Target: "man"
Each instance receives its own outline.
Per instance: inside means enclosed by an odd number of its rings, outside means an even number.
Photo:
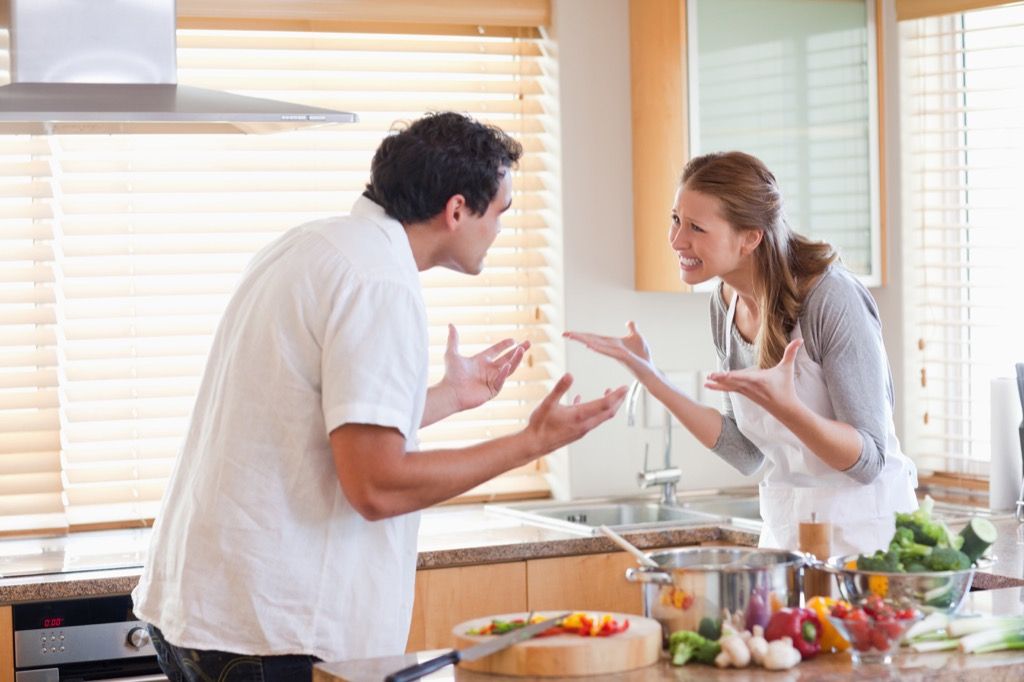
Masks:
[[[456,331],[450,326],[444,379],[427,389],[428,339],[418,272],[437,266],[476,275],[511,203],[511,169],[521,155],[520,145],[500,131],[453,112],[427,116],[381,142],[372,162],[370,183],[349,216],[316,221],[291,230],[255,256],[227,308],[217,332],[182,452],[164,498],[144,573],[134,594],[136,615],[148,622],[162,667],[172,680],[309,680],[312,662],[402,653],[412,608],[419,510],[449,498],[579,438],[615,413],[624,396],[624,386],[588,403],[559,404],[572,379],[563,375],[520,432],[465,448],[416,452],[417,429],[492,398],[519,364],[528,345],[508,339],[473,357],[460,356]]]

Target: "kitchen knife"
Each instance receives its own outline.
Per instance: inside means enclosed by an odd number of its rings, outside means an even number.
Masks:
[[[482,643],[460,650],[452,650],[439,656],[392,673],[385,678],[385,682],[411,682],[451,664],[456,664],[464,660],[472,661],[492,654],[519,642],[525,641],[542,632],[559,624],[571,612],[566,612],[551,618],[513,630],[500,636],[494,637]]]

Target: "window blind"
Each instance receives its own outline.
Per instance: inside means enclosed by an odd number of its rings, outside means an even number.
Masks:
[[[432,382],[440,378],[448,321],[459,326],[463,353],[475,352],[506,336],[533,341],[533,348],[497,400],[422,431],[422,448],[464,444],[518,429],[550,384],[555,358],[554,201],[553,119],[548,98],[552,87],[543,40],[532,28],[504,35],[415,35],[263,30],[178,29],[179,83],[358,112],[361,122],[333,129],[311,129],[268,136],[168,135],[0,137],[0,152],[9,158],[0,210],[5,267],[0,284],[0,342],[4,352],[0,389],[0,471],[17,473],[0,484],[0,533],[40,526],[26,514],[51,514],[45,524],[87,529],[153,518],[182,439],[215,326],[240,274],[253,253],[289,228],[309,220],[347,212],[364,187],[373,151],[396,120],[412,120],[431,110],[456,110],[500,126],[520,139],[526,151],[514,176],[514,201],[479,278],[440,271],[422,274],[430,328]],[[542,462],[510,473],[497,488],[525,492],[541,490]]]
[[[924,468],[972,474],[988,474],[990,424],[989,393],[992,378],[1013,375],[1013,363],[1024,360],[1024,320],[1020,298],[1024,285],[1024,233],[1021,229],[1024,138],[1024,3],[909,21],[900,24],[905,95],[903,108],[905,223],[903,250],[906,270],[904,303],[908,329],[906,393],[908,448]]]

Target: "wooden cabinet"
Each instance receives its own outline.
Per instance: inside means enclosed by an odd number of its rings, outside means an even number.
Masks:
[[[540,610],[575,609],[642,614],[641,586],[625,581],[624,570],[637,564],[626,552],[607,553],[439,569],[426,569],[417,571],[413,612],[407,651],[451,647],[451,630],[456,624],[473,618],[494,614]]]
[[[451,629],[458,623],[482,615],[525,611],[527,607],[526,588],[526,561],[438,569],[426,569],[416,572],[415,597],[407,651],[451,647]]]
[[[11,606],[0,606],[0,682],[14,682],[14,662],[13,658],[14,648],[13,625],[12,610]]]
[[[532,560],[527,560],[527,603],[531,610],[573,609],[627,613],[640,615],[642,611],[641,585],[625,581],[624,573],[626,569],[637,565],[636,559],[624,552]]]

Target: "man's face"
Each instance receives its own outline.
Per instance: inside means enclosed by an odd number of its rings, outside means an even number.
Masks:
[[[512,199],[511,172],[507,168],[502,171],[503,175],[498,191],[483,214],[477,216],[465,208],[453,241],[451,257],[446,265],[454,270],[468,274],[476,275],[482,271],[484,258],[501,229],[501,215],[510,208]]]

